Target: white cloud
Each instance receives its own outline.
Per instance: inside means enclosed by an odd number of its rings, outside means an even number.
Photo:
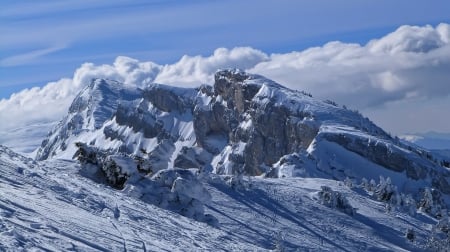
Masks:
[[[299,52],[294,52],[286,54],[275,54],[271,56],[269,61],[259,64],[249,71],[262,74],[292,88],[303,89],[321,98],[329,98],[355,107],[364,108],[407,99],[444,97],[450,94],[450,86],[447,82],[450,78],[450,55],[449,34],[450,26],[446,24],[440,24],[435,28],[428,26],[421,27],[411,26],[404,26],[380,39],[370,41],[367,45],[349,44],[338,42],[331,42],[321,47],[312,48]]]
[[[390,53],[394,54],[404,52],[427,52],[440,47],[447,43],[448,43],[448,25],[441,24],[436,29],[428,25],[423,27],[413,26],[402,26],[395,31],[378,40],[371,41],[367,46],[371,52],[380,53]]]
[[[71,79],[62,79],[56,82],[52,82],[41,88],[37,87],[23,90],[20,92],[14,94],[8,99],[4,99],[0,100],[0,120],[1,122],[0,131],[5,131],[8,129],[18,128],[31,123],[48,122],[58,120],[66,111],[71,102],[71,100],[80,89],[75,85]]]
[[[163,66],[160,73],[156,77],[155,82],[180,85],[180,84],[197,86],[201,83],[213,83],[213,75],[218,68],[235,68],[248,69],[253,67],[259,63],[269,60],[269,57],[264,53],[249,47],[239,47],[231,50],[223,48],[216,49],[212,55],[208,57],[197,56],[193,57],[187,56],[183,56],[177,63]]]
[[[127,57],[119,56],[112,65],[95,65],[91,63],[84,63],[77,69],[71,79],[62,79],[56,82],[49,83],[42,88],[38,87],[27,89],[12,95],[9,99],[0,99],[0,132],[7,132],[14,129],[20,128],[25,125],[36,124],[42,125],[42,123],[58,121],[66,114],[67,110],[75,96],[81,89],[90,83],[93,78],[103,78],[116,80],[128,85],[143,86],[154,81],[182,85],[199,85],[207,82],[211,83],[213,74],[218,68],[239,67],[244,69],[253,67],[260,62],[268,59],[268,56],[260,51],[246,47],[230,49],[221,48],[215,50],[214,54],[208,57],[197,56],[193,57],[184,56],[175,64],[162,66],[152,62],[143,62]],[[5,138],[0,135],[0,145]],[[44,126],[41,131],[49,131]],[[43,134],[35,131],[34,134]]]
[[[240,68],[263,75],[289,87],[310,92],[316,97],[323,99],[331,99],[354,108],[358,108],[375,118],[383,126],[387,125],[391,131],[400,132],[402,126],[407,130],[414,128],[415,116],[421,116],[416,113],[407,120],[400,121],[401,115],[405,114],[405,106],[411,109],[425,101],[429,102],[450,95],[450,24],[441,24],[436,27],[426,26],[422,27],[404,26],[379,39],[373,40],[365,45],[330,42],[321,47],[310,48],[304,51],[269,55],[261,51],[248,47],[240,47],[232,49],[218,48],[209,56],[185,56],[173,64],[162,65],[152,62],[143,62],[127,57],[119,56],[112,65],[95,65],[87,62],[75,71],[73,78],[50,83],[41,88],[26,89],[6,99],[0,100],[0,131],[4,132],[12,128],[37,122],[59,120],[65,113],[71,101],[79,90],[89,83],[92,78],[105,78],[118,80],[128,85],[141,86],[151,82],[188,86],[196,86],[202,83],[213,83],[213,73],[220,68]],[[429,113],[424,109],[417,109],[430,124],[434,121],[440,124],[434,130],[450,129],[450,122],[443,124],[438,112]],[[384,120],[381,109],[384,105],[391,109]],[[417,124],[417,129],[434,128],[422,122]],[[437,104],[428,103],[427,107],[437,109]]]

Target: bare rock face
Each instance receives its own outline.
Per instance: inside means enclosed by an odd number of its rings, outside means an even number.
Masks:
[[[231,173],[243,173],[251,175],[259,175],[266,171],[265,167],[270,166],[278,161],[283,155],[307,148],[317,134],[319,127],[301,122],[306,118],[300,111],[292,112],[285,104],[277,103],[276,97],[269,98],[259,91],[270,86],[270,88],[284,88],[273,82],[262,83],[258,80],[259,76],[252,75],[236,70],[224,70],[216,73],[215,78],[214,93],[208,106],[197,106],[194,111],[194,124],[198,145],[213,153],[218,153],[209,145],[209,138],[220,135],[226,136],[227,144],[233,148],[228,158],[233,164]],[[219,166],[218,170],[226,171]]]
[[[143,89],[133,88],[110,80],[95,80],[77,96],[70,108],[68,114],[42,144],[36,159],[45,159],[54,157],[71,158],[76,150],[73,143],[82,141],[88,146],[107,151],[110,155],[121,154],[130,155],[139,160],[140,170],[158,171],[175,168],[208,170],[220,174],[283,176],[299,176],[315,170],[338,179],[347,176],[361,177],[367,174],[364,170],[367,161],[391,172],[395,172],[413,180],[437,188],[443,192],[450,193],[450,171],[444,168],[425,151],[406,145],[391,137],[369,120],[357,112],[341,107],[331,101],[319,101],[307,93],[289,89],[261,76],[246,73],[239,70],[221,70],[215,73],[213,86],[203,85],[196,88],[183,88],[156,84],[152,84]],[[127,178],[118,176],[126,174],[117,168],[118,159],[108,160],[105,170],[121,184]],[[360,164],[347,160],[349,156],[365,160]],[[370,173],[375,180],[383,171]]]

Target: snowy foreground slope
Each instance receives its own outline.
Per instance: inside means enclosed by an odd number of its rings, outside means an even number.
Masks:
[[[262,251],[276,249],[309,251],[393,251],[424,250],[426,241],[436,220],[419,212],[415,217],[401,211],[393,210],[387,213],[384,204],[371,198],[364,190],[358,188],[350,189],[341,182],[326,179],[302,178],[269,179],[253,178],[238,189],[233,189],[218,175],[201,181],[213,197],[204,210],[218,219],[218,224],[214,226],[203,223],[160,208],[102,184],[97,183],[82,175],[79,165],[75,161],[55,160],[37,162],[23,157],[4,147],[0,147],[0,250],[21,251],[43,250],[56,251],[193,251],[211,250],[244,251]],[[343,194],[356,211],[353,216],[321,204],[317,198],[321,186],[327,186]],[[412,243],[404,237],[407,229],[414,230],[416,238]]]

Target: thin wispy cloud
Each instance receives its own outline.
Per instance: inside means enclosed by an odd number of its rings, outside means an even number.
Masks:
[[[6,47],[17,48],[21,46],[25,47],[30,44],[49,44],[60,43],[65,40],[68,43],[80,43],[90,41],[97,41],[117,37],[118,40],[107,42],[114,43],[118,43],[121,36],[133,36],[142,37],[143,34],[148,34],[164,32],[164,33],[176,31],[199,29],[225,24],[228,18],[222,15],[215,16],[215,13],[209,13],[207,9],[214,8],[215,2],[210,4],[182,6],[172,6],[169,10],[168,8],[150,9],[134,8],[128,9],[96,12],[94,7],[90,12],[80,14],[72,13],[66,18],[42,15],[36,18],[13,21],[8,26],[0,27],[0,34],[8,34],[0,42],[0,47]],[[65,22],[56,22],[61,19]],[[216,10],[221,10],[219,5]]]
[[[53,47],[35,50],[28,52],[16,55],[11,56],[1,59],[0,60],[0,67],[4,67],[15,66],[30,64],[39,61],[40,58],[44,56],[64,49],[68,47],[66,46],[53,46]]]
[[[9,18],[16,19],[26,17],[26,18],[45,15],[64,12],[69,11],[77,11],[96,8],[104,6],[119,5],[123,5],[125,1],[112,1],[94,0],[87,3],[84,1],[73,0],[57,1],[52,1],[45,0],[37,2],[35,1],[30,2],[20,1],[16,1],[11,5],[4,7],[2,12],[0,12],[0,18]]]
[[[448,17],[445,11],[438,9],[428,16],[422,12],[422,8],[442,1],[436,0],[426,3],[419,3],[408,11],[404,11],[404,5],[408,1],[401,0],[394,3],[383,1],[384,5],[377,3],[359,3],[353,0],[351,5],[330,1],[295,1],[233,1],[188,1],[184,2],[162,1],[142,1],[130,3],[126,1],[71,1],[62,3],[53,1],[47,1],[24,5],[4,6],[0,16],[5,18],[4,26],[0,25],[0,34],[7,34],[0,42],[0,47],[15,48],[32,44],[51,45],[57,43],[63,38],[70,42],[82,42],[106,39],[114,37],[118,40],[109,42],[118,44],[121,36],[135,36],[140,38],[144,35],[153,36],[162,36],[171,31],[191,31],[191,37],[198,38],[194,41],[200,46],[210,43],[219,43],[225,39],[220,34],[226,35],[229,40],[238,42],[239,37],[246,45],[260,46],[265,40],[294,41],[332,33],[346,32],[364,29],[396,25],[404,18],[415,22],[423,22],[431,18],[437,20]],[[194,35],[203,29],[209,29],[208,37]],[[353,18],[341,15],[344,11],[351,14]],[[386,14],[387,18],[379,19],[378,14]],[[220,37],[215,41],[211,41],[210,37]],[[386,6],[380,10],[379,5]],[[323,19],[326,15],[327,21]],[[356,17],[359,21],[355,22]]]

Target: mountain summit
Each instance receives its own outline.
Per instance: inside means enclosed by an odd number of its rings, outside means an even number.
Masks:
[[[197,88],[183,88],[157,84],[152,84],[143,89],[133,88],[111,80],[96,79],[75,98],[66,117],[51,131],[37,153],[37,159],[42,160],[53,157],[72,158],[77,150],[75,143],[79,142],[109,153],[119,153],[146,157],[153,172],[169,168],[197,168],[219,174],[262,175],[273,177],[314,176],[338,179],[355,178],[377,179],[380,174],[391,177],[394,184],[408,192],[426,186],[437,188],[446,195],[450,193],[449,179],[450,172],[426,151],[406,144],[392,137],[359,113],[337,105],[331,101],[319,101],[306,92],[292,90],[259,75],[254,75],[238,70],[221,70],[216,73],[214,86],[202,85]]]

